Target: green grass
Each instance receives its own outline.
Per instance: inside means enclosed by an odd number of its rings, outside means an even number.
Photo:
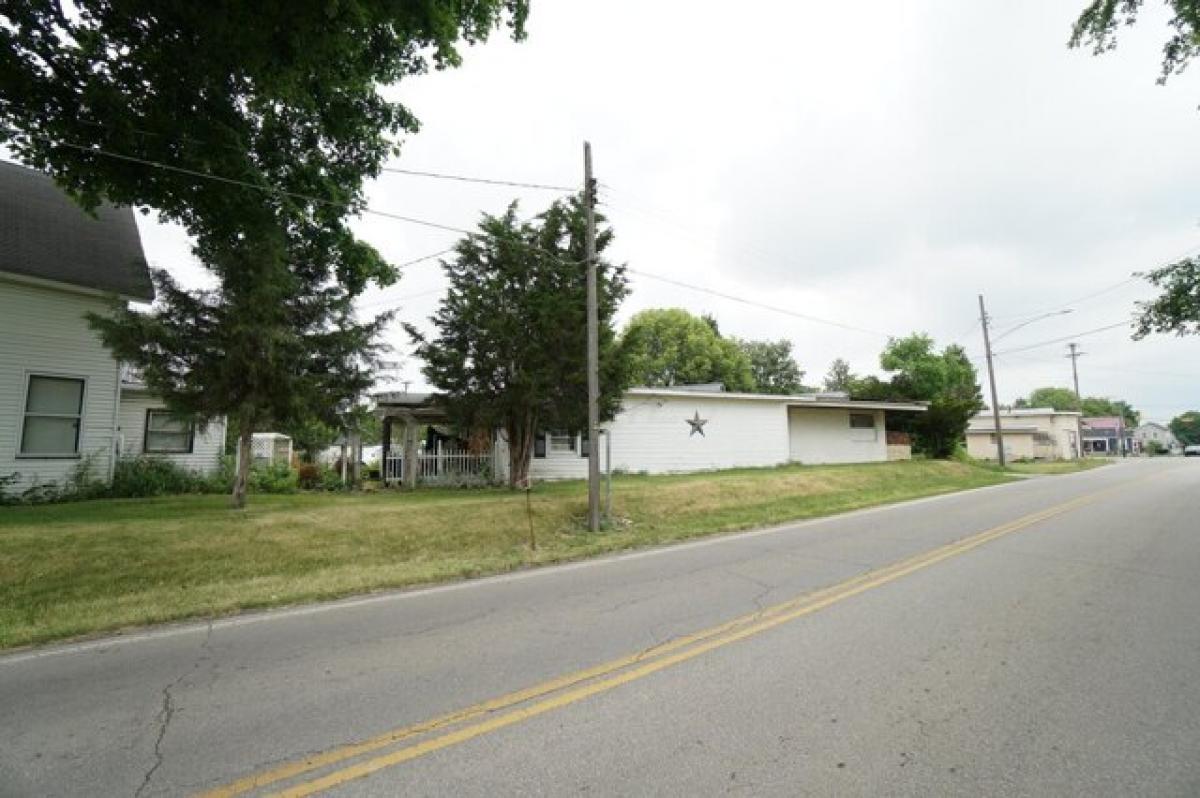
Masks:
[[[1057,475],[1073,473],[1089,470],[1107,465],[1112,461],[1106,459],[1090,458],[1082,459],[1050,461],[1018,462],[1009,464],[1008,469],[1013,472],[1022,474],[1045,475]]]
[[[224,496],[190,496],[134,500],[112,500],[0,509],[0,649],[184,618],[225,615],[244,609],[294,603],[475,576],[788,521],[1008,481],[1012,477],[970,464],[938,460],[849,466],[787,467],[659,477],[621,476],[614,479],[614,514],[622,521],[594,536],[580,529],[587,496],[582,482],[538,485],[529,504],[538,546],[532,551],[525,494],[503,490],[421,490],[414,493],[255,495],[244,512],[229,510]]]

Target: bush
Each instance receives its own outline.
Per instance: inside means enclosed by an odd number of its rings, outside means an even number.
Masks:
[[[1168,450],[1166,446],[1159,441],[1154,440],[1150,440],[1145,443],[1144,448],[1145,453],[1149,456],[1157,456],[1166,454]]]
[[[115,498],[135,498],[177,494],[208,492],[209,480],[171,461],[153,457],[120,458],[115,465],[112,483],[106,494]]]
[[[294,493],[298,488],[298,474],[288,464],[280,463],[266,465],[253,465],[251,469],[247,487],[250,492],[261,493]]]
[[[320,486],[321,478],[321,469],[316,463],[301,463],[297,469],[297,479],[299,487],[306,490],[311,490]]]

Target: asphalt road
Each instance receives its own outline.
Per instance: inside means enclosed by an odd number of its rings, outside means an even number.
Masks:
[[[1200,791],[1200,460],[1133,461],[1071,476],[1045,478],[721,539],[446,587],[248,616],[0,657],[0,795],[164,795],[265,793],[355,795],[946,795],[1199,795]]]

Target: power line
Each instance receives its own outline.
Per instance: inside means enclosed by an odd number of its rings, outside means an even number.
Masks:
[[[424,170],[414,170],[395,167],[381,167],[381,171],[392,173],[481,184],[547,190],[569,193],[577,192],[578,188],[539,183],[518,181],[453,174]],[[221,143],[180,134],[171,135],[136,127],[127,128],[138,135],[151,136],[158,138],[177,138],[182,141],[203,143],[209,146],[215,146],[234,152],[246,152],[246,147]],[[108,128],[109,124],[83,119],[76,119],[79,123],[99,128]],[[28,109],[27,107],[1,97],[0,101],[12,108]],[[16,132],[20,135],[28,135],[34,138],[39,138],[32,134]]]
[[[1044,341],[1026,346],[1005,350],[995,353],[997,356],[1001,356],[1068,341],[1072,339],[1102,332],[1120,327],[1126,326],[1131,322],[1127,321],[1117,323],[1070,335]]]
[[[632,268],[627,266],[626,272],[651,279],[747,305],[761,308],[807,321],[888,338],[896,337],[890,334],[809,315],[716,290]]]
[[[269,186],[264,186],[233,178],[199,171],[88,146],[6,128],[0,128],[2,132],[27,136],[34,139],[45,141],[55,146],[62,146],[85,152],[165,170],[198,178],[251,189],[256,191],[303,200],[314,203],[358,212],[468,236],[477,236],[478,232],[454,226],[372,208],[368,206],[354,209],[347,203],[316,197]],[[537,246],[518,241],[509,241],[511,245],[546,255],[565,265],[584,265],[583,261],[564,260],[555,253]]]
[[[489,185],[546,190],[564,193],[577,193],[579,188],[547,184],[477,177],[392,167],[381,167],[382,172],[455,181]]]

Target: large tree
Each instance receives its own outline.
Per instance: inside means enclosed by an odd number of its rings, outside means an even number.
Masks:
[[[587,429],[585,221],[580,201],[557,202],[532,222],[518,221],[515,202],[502,217],[485,216],[477,233],[458,242],[454,257],[443,264],[451,286],[431,321],[435,332],[428,336],[409,324],[405,328],[416,343],[415,353],[425,361],[423,372],[440,394],[456,423],[465,430],[502,428],[509,447],[509,483],[516,487],[526,482],[536,432],[545,429],[582,430]],[[627,290],[624,268],[599,257],[609,247],[614,235],[598,216],[596,240],[600,333],[601,420],[611,419],[619,408],[625,385],[625,369],[616,348],[612,319]]]
[[[1200,259],[1190,258],[1140,275],[1164,292],[1151,302],[1138,302],[1139,314],[1135,324],[1134,339],[1141,339],[1153,332],[1182,335],[1200,334]],[[1116,48],[1118,31],[1135,23],[1144,5],[1144,0],[1092,0],[1085,7],[1075,23],[1069,42],[1071,47],[1090,46],[1096,56]],[[1200,0],[1165,0],[1173,13],[1169,24],[1173,30],[1163,47],[1163,57],[1158,82],[1163,85],[1172,75],[1181,73],[1192,59],[1200,53]]]
[[[758,393],[784,395],[795,394],[805,390],[802,382],[805,372],[799,367],[792,354],[792,342],[786,338],[775,341],[733,339],[749,361],[754,385],[754,391]]]
[[[836,358],[831,364],[823,382],[823,386],[826,391],[837,392],[850,392],[857,378],[852,372],[849,363],[841,358]]]
[[[1191,335],[1200,335],[1200,258],[1189,258],[1142,275],[1152,284],[1163,291],[1159,296],[1152,301],[1138,303],[1139,312],[1135,324],[1134,339],[1141,339],[1152,333],[1173,333],[1180,336]]]
[[[1177,416],[1169,422],[1169,428],[1182,445],[1200,444],[1200,411],[1190,411]]]
[[[1023,406],[1035,408],[1041,408],[1050,407],[1057,411],[1080,411],[1080,401],[1071,388],[1048,386],[1033,390]]]
[[[181,223],[193,237],[197,257],[218,277],[218,292],[187,294],[158,276],[163,299],[155,316],[144,319],[118,309],[112,321],[96,320],[107,340],[142,367],[148,382],[175,411],[233,415],[245,442],[258,419],[287,422],[302,400],[285,395],[326,367],[330,376],[314,394],[320,401],[342,396],[364,380],[362,369],[369,366],[371,324],[356,326],[344,310],[369,283],[394,281],[395,272],[374,250],[353,236],[347,220],[364,208],[362,186],[397,149],[392,136],[417,131],[417,120],[406,107],[383,98],[380,88],[408,76],[459,64],[458,41],[480,41],[505,20],[521,38],[528,0],[432,0],[420,3],[309,0],[267,5],[228,0],[200,3],[183,0],[76,0],[68,10],[58,0],[30,0],[0,9],[0,140],[26,162],[46,172],[87,208],[103,200],[154,209],[165,219]],[[248,376],[240,390],[225,391],[239,372]],[[328,338],[333,324],[346,334],[338,342]],[[180,363],[198,370],[194,378],[180,374]],[[244,489],[244,469],[235,488],[235,504]],[[366,344],[366,349],[345,348],[348,341]]]
[[[1075,22],[1069,42],[1071,47],[1090,46],[1096,55],[1116,49],[1118,29],[1134,24],[1145,0],[1090,0]],[[1200,52],[1200,0],[1165,0],[1174,14],[1170,22],[1173,32],[1163,48],[1163,58],[1158,83],[1164,83],[1172,75],[1182,72],[1190,60]]]
[[[914,449],[933,457],[949,457],[965,435],[969,419],[984,407],[975,369],[962,347],[955,345],[946,346],[940,353],[935,351],[932,339],[922,334],[914,334],[904,338],[891,340],[879,358],[881,367],[893,375],[889,383],[878,383],[879,387],[888,386],[884,395],[862,398],[886,398],[902,401],[920,401],[929,403],[925,413],[901,413],[889,418],[889,427],[910,433],[914,436]]]
[[[720,337],[713,323],[679,308],[646,310],[634,315],[621,335],[620,348],[628,365],[630,381],[634,384],[665,387],[705,383],[721,383],[729,391],[754,391],[755,383],[750,360],[735,341]]]
[[[1140,422],[1140,413],[1124,400],[1116,400],[1105,397],[1086,396],[1082,398],[1081,407],[1084,416],[1108,416],[1121,417],[1127,427],[1136,427]]]
[[[372,370],[381,348],[375,340],[387,314],[365,324],[356,320],[352,293],[331,280],[320,286],[310,274],[338,268],[336,263],[305,261],[305,239],[299,239],[286,251],[287,268],[279,268],[277,259],[264,256],[261,237],[248,237],[212,254],[224,277],[218,289],[191,292],[180,289],[165,271],[154,272],[158,301],[152,312],[142,313],[118,304],[110,315],[91,314],[90,320],[117,357],[136,366],[172,410],[191,416],[202,424],[227,415],[239,436],[239,458],[232,498],[235,507],[244,507],[252,432],[268,425],[285,429],[314,422],[335,426],[372,382]],[[309,257],[327,257],[330,252],[317,248]]]

